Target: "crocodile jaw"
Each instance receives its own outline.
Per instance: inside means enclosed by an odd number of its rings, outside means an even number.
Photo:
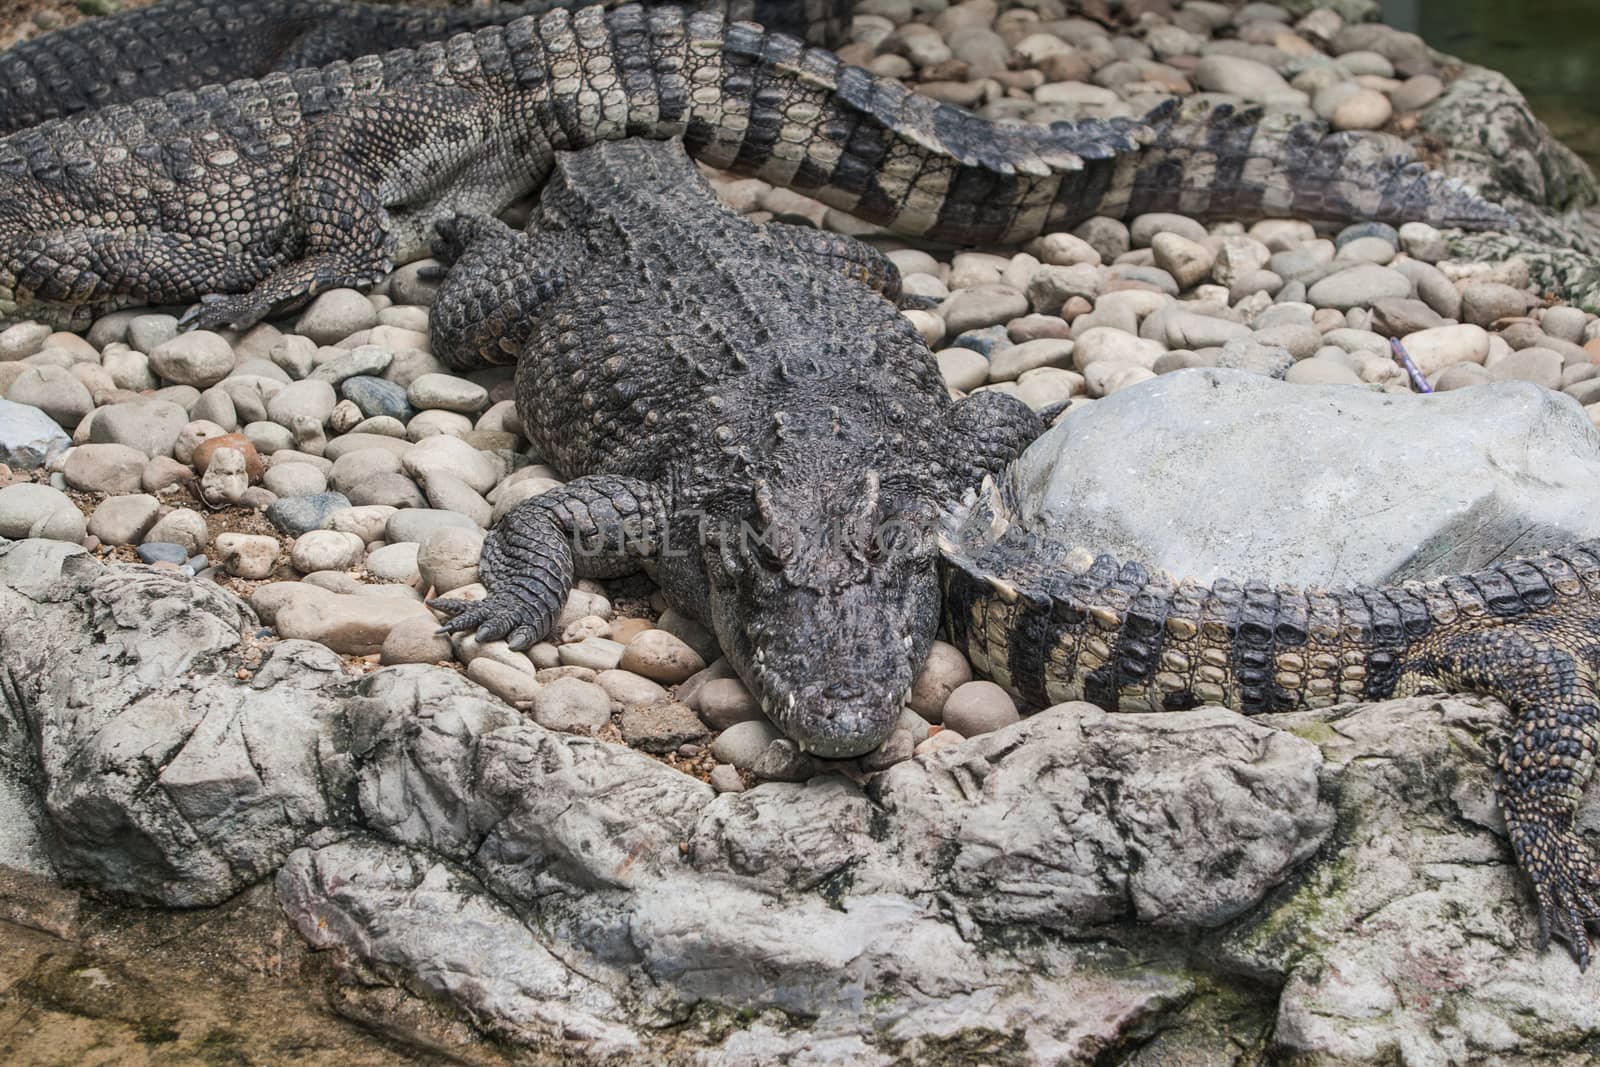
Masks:
[[[893,580],[871,580],[824,592],[791,589],[766,598],[758,607],[726,603],[713,586],[711,601],[713,627],[730,662],[771,721],[807,753],[826,758],[849,758],[869,752],[883,743],[899,724],[905,697],[932,644],[938,623],[938,584],[931,565],[918,573],[893,575]]]

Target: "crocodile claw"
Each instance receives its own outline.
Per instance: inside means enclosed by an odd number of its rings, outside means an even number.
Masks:
[[[1507,825],[1518,861],[1532,881],[1539,910],[1538,946],[1542,949],[1548,946],[1552,935],[1566,943],[1581,972],[1590,963],[1590,939],[1586,924],[1600,920],[1600,871],[1589,848],[1572,828],[1559,828],[1549,816],[1508,816]]]
[[[212,330],[220,328],[247,329],[261,320],[270,309],[261,306],[252,293],[240,294],[205,294],[179,317],[177,324],[180,330]]]
[[[440,598],[426,601],[428,608],[452,616],[441,623],[436,633],[443,635],[472,631],[474,639],[481,643],[504,639],[510,647],[519,651],[528,648],[542,636],[541,628],[526,619],[527,609],[522,600],[510,592],[501,591],[479,601]]]

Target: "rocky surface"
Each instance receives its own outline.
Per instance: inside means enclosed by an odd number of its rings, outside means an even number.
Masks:
[[[271,878],[290,921],[384,1021],[413,1002],[374,996],[383,987],[420,993],[505,1041],[617,1061],[657,1062],[667,1049],[700,1062],[767,1062],[808,1048],[829,1062],[883,1062],[962,1049],[1016,1063],[1067,1063],[1127,1055],[1139,1045],[1200,1050],[1218,1011],[1240,1024],[1234,1039],[1279,1054],[1354,1064],[1406,1052],[1440,1058],[1552,1051],[1592,1038],[1594,984],[1563,954],[1532,949],[1533,919],[1494,813],[1491,767],[1504,709],[1477,701],[1420,699],[1252,721],[1221,709],[1127,717],[1070,704],[891,768],[862,785],[838,775],[718,793],[623,746],[548,731],[453,673],[416,665],[357,677],[320,646],[294,640],[256,645],[248,606],[182,576],[104,565],[37,540],[0,545],[0,636],[10,665],[0,737],[10,779],[39,810],[45,852],[65,879],[154,904],[216,904]],[[49,903],[7,898],[13,920],[46,924]]]
[[[1473,571],[1504,559],[1600,535],[1593,488],[1600,480],[1600,433],[1575,401],[1530,383],[1499,382],[1428,397],[1325,385],[1298,387],[1236,370],[1192,370],[1161,377],[1142,388],[1117,395],[1063,422],[1033,444],[1011,469],[1022,521],[1068,541],[1208,583],[1220,577],[1255,578],[1271,584],[1336,587]]]

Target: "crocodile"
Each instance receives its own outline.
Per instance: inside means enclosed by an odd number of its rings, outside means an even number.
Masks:
[[[629,140],[561,155],[526,232],[481,215],[443,222],[435,251],[448,270],[430,313],[434,351],[458,371],[514,363],[516,406],[526,437],[567,482],[514,508],[486,538],[480,561],[484,600],[434,599],[444,631],[525,648],[548,634],[576,577],[650,573],[671,605],[706,624],[768,717],[803,750],[830,758],[857,755],[877,747],[899,724],[903,700],[941,625],[976,666],[1028,706],[1084,698],[1114,709],[1177,709],[1218,701],[1248,713],[1388,697],[1434,688],[1487,692],[1506,701],[1518,716],[1500,793],[1516,858],[1537,892],[1543,944],[1553,929],[1587,965],[1585,920],[1600,917],[1594,863],[1571,822],[1600,734],[1593,670],[1600,661],[1600,541],[1440,582],[1323,594],[1219,582],[1206,591],[1103,560],[1075,575],[1066,551],[1009,523],[997,485],[1009,463],[1042,430],[1041,418],[1015,398],[989,391],[951,400],[927,345],[891,301],[898,275],[881,254],[846,237],[779,224],[758,225],[722,207],[677,144]]]
[[[1287,214],[1314,220],[1415,219],[1474,228],[1504,226],[1506,214],[1420,163],[1393,158],[1387,139],[1329,133],[1325,126],[1225,106],[1165,104],[1140,121],[1121,118],[1040,125],[993,122],[919,95],[797,40],[710,13],[632,6],[556,11],[401,51],[140,100],[34,126],[0,140],[0,325],[29,318],[72,329],[120,307],[191,303],[187,326],[243,328],[332,287],[363,287],[426,252],[433,222],[464,212],[492,213],[540,186],[556,152],[614,138],[680,136],[701,162],[794,188],[863,219],[927,239],[958,244],[1010,243],[1092,217],[1166,210],[1234,218]]]
[[[104,106],[240,78],[260,78],[272,72],[311,67],[445,39],[458,33],[563,8],[583,7],[584,0],[533,0],[482,7],[438,8],[322,0],[160,0],[153,4],[92,19],[19,43],[0,54],[0,135]],[[724,12],[730,19],[751,19],[772,30],[793,34],[818,45],[834,46],[841,41],[850,6],[850,0],[694,0],[693,7]]]
[[[1478,572],[1388,586],[1319,590],[1222,579],[1206,585],[1088,551],[1018,520],[1015,481],[1002,475],[944,512],[940,525],[942,617],[945,634],[981,672],[1030,708],[1083,699],[1113,711],[1171,711],[1218,703],[1250,715],[1442,692],[1477,692],[1508,704],[1514,718],[1496,786],[1513,853],[1536,891],[1541,949],[1553,934],[1567,942],[1582,969],[1590,960],[1586,923],[1600,918],[1600,870],[1573,823],[1600,744],[1600,540],[1586,540],[1543,555],[1514,559]]]
[[[516,407],[533,450],[569,481],[516,507],[487,536],[479,570],[490,595],[481,601],[434,600],[446,629],[524,648],[547,635],[576,575],[607,578],[643,568],[677,608],[707,624],[768,715],[808,751],[838,757],[878,746],[897,724],[902,698],[932,643],[938,606],[930,530],[937,504],[997,472],[1043,429],[1038,416],[1014,398],[990,392],[952,401],[918,332],[886,297],[899,277],[885,257],[850,238],[783,224],[758,225],[722,207],[679,143],[629,140],[562,154],[525,232],[486,216],[462,216],[441,224],[437,255],[450,266],[430,313],[434,353],[457,370],[514,362]]]

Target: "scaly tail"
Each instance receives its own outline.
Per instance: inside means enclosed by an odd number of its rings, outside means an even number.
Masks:
[[[1503,209],[1478,197],[1461,182],[1430,170],[1415,158],[1405,140],[1383,133],[1333,132],[1322,122],[1304,120],[1295,114],[1234,107],[1201,99],[1165,105],[1145,117],[1155,136],[1131,164],[1122,166],[1096,204],[1086,188],[1075,209],[1092,208],[1094,213],[1127,216],[1153,211],[1175,211],[1204,219],[1252,220],[1267,217],[1296,217],[1319,223],[1423,221],[1439,226],[1469,229],[1507,228],[1513,218]]]
[[[1432,691],[1474,691],[1494,696],[1510,706],[1515,720],[1501,762],[1500,796],[1514,855],[1536,891],[1541,948],[1552,934],[1567,942],[1581,967],[1590,959],[1587,923],[1600,919],[1600,867],[1572,823],[1600,746],[1600,697],[1595,688],[1600,659],[1600,541],[1588,541],[1545,555],[1514,560],[1476,573],[1382,587],[1319,591],[1220,580],[1209,587],[1089,555],[1015,525],[1008,496],[988,480],[978,496],[944,518],[940,538],[945,623],[949,639],[968,654],[976,668],[1034,707],[1082,698],[1114,710],[1177,710],[1215,702],[1249,713],[1320,707]]]
[[[627,135],[662,137],[681,134],[692,156],[707,163],[809,193],[832,206],[897,231],[960,244],[1010,243],[1076,225],[1093,214],[1128,215],[1171,208],[1206,217],[1246,218],[1294,214],[1314,221],[1419,220],[1478,228],[1508,225],[1509,217],[1457,184],[1402,156],[1403,142],[1377,134],[1332,134],[1321,124],[1201,102],[1162,105],[1140,121],[1122,118],[1042,125],[990,122],[960,108],[934,101],[786,36],[711,14],[629,7],[552,13],[538,22],[538,36],[553,59],[553,99],[567,148]],[[558,67],[568,56],[584,58],[565,77]]]

